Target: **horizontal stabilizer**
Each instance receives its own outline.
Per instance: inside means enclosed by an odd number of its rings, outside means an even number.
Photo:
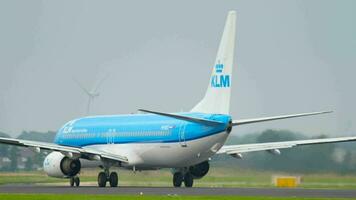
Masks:
[[[331,113],[333,111],[322,111],[324,112],[319,112],[303,113],[299,114],[285,115],[269,117],[257,118],[251,119],[233,120],[232,124],[233,126],[247,124],[261,122],[276,120],[291,118],[301,117],[306,116],[316,115],[323,114]]]
[[[167,113],[160,112],[147,110],[141,109],[138,110],[140,111],[155,114],[164,116],[178,119],[191,122],[202,124],[210,126],[216,126],[223,125],[224,123],[216,121],[206,119],[198,118],[187,116],[179,115],[175,114]]]

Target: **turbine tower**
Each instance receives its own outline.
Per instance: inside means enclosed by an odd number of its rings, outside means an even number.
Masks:
[[[94,86],[93,86],[91,90],[88,89],[81,84],[77,79],[73,78],[74,80],[81,89],[88,97],[87,109],[86,114],[89,115],[90,113],[90,108],[91,104],[94,100],[94,99],[100,95],[99,91],[98,91],[100,87],[104,81],[108,76],[109,75],[105,75],[101,80],[100,78]]]

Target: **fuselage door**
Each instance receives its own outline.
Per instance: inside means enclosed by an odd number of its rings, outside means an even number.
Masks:
[[[183,147],[187,147],[185,135],[186,123],[187,122],[182,122],[179,128],[178,136],[179,138],[179,142],[182,148]]]
[[[115,141],[114,135],[116,131],[115,129],[109,129],[106,134],[107,144],[114,144],[114,139]]]

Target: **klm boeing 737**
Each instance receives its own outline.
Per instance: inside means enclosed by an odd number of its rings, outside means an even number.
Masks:
[[[231,92],[233,63],[235,40],[235,31],[236,11],[229,11],[215,62],[212,68],[212,73],[205,96],[190,112],[168,113],[140,109],[141,114],[116,115],[108,116],[92,116],[71,120],[58,130],[54,142],[50,143],[8,138],[0,138],[1,143],[31,148],[36,152],[43,150],[53,151],[45,159],[43,165],[44,170],[49,176],[61,178],[69,178],[71,186],[80,186],[79,175],[82,168],[95,168],[99,167],[103,170],[98,175],[98,187],[105,187],[108,182],[112,188],[118,186],[118,173],[109,170],[115,167],[136,170],[155,170],[165,168],[171,169],[173,177],[173,187],[179,187],[184,183],[185,187],[192,187],[194,179],[203,178],[209,172],[209,159],[216,154],[226,154],[240,159],[245,152],[266,151],[276,154],[280,154],[280,149],[292,148],[301,145],[355,141],[356,137],[347,137],[290,141],[235,145],[224,145],[233,127],[246,124],[329,113],[330,112],[316,112],[260,118],[236,120],[229,115],[230,96]]]

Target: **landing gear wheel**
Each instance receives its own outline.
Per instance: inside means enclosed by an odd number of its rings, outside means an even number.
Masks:
[[[176,173],[174,173],[173,178],[173,186],[176,187],[181,187],[183,179],[183,177],[182,173],[178,172]]]
[[[73,187],[74,185],[74,177],[71,177],[69,181],[70,182],[70,186]]]
[[[77,177],[74,177],[74,183],[76,187],[79,187],[80,183],[80,181],[79,177],[75,176]]]
[[[118,176],[116,172],[112,172],[111,174],[110,172],[109,180],[110,186],[113,187],[117,187],[118,185]]]
[[[107,178],[106,173],[104,172],[100,172],[98,175],[98,186],[100,187],[104,187],[106,186]]]
[[[72,187],[76,186],[77,188],[80,184],[80,180],[79,177],[75,176],[73,177],[71,177],[69,181],[70,181],[70,186]]]
[[[186,173],[184,177],[184,183],[185,187],[192,187],[193,185],[193,177],[190,173]]]

